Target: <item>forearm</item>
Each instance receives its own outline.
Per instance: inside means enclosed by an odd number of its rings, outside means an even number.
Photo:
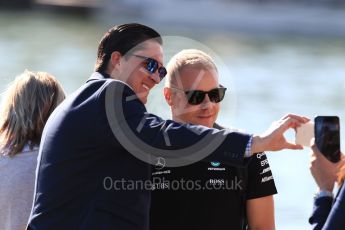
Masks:
[[[253,137],[252,150],[252,154],[267,151],[278,151],[284,149],[302,149],[304,148],[300,145],[288,142],[284,137],[284,133],[289,129],[293,128],[295,129],[301,125],[309,121],[309,119],[307,118],[292,114],[288,114],[279,120],[273,123],[267,131],[260,135],[254,135]]]
[[[261,137],[257,135],[253,135],[252,141],[252,145],[251,150],[252,155],[256,153],[267,151],[267,141],[266,139]]]

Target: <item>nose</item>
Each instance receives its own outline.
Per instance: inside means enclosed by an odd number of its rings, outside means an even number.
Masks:
[[[154,82],[154,84],[156,84],[160,83],[160,79],[158,71],[156,71],[156,72],[150,75],[150,77]]]
[[[202,103],[201,104],[201,108],[204,109],[208,109],[212,108],[213,104],[210,100],[208,94],[206,94],[204,99]]]

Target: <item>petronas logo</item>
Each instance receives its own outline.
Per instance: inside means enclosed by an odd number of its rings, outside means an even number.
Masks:
[[[220,166],[220,162],[211,162],[211,165],[214,167],[219,167]]]

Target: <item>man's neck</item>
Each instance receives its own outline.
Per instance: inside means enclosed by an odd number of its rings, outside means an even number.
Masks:
[[[188,123],[184,121],[178,117],[173,115],[172,113],[172,120],[176,122],[183,123],[183,124]]]
[[[105,72],[98,72],[101,74],[106,78],[113,78],[113,79],[115,78],[111,77],[111,75]]]

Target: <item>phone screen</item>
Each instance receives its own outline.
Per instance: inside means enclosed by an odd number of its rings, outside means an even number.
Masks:
[[[336,116],[317,116],[314,121],[315,125],[314,129],[315,131],[315,142],[317,146],[320,151],[326,158],[332,162],[338,162],[340,159],[340,131],[339,118]]]

